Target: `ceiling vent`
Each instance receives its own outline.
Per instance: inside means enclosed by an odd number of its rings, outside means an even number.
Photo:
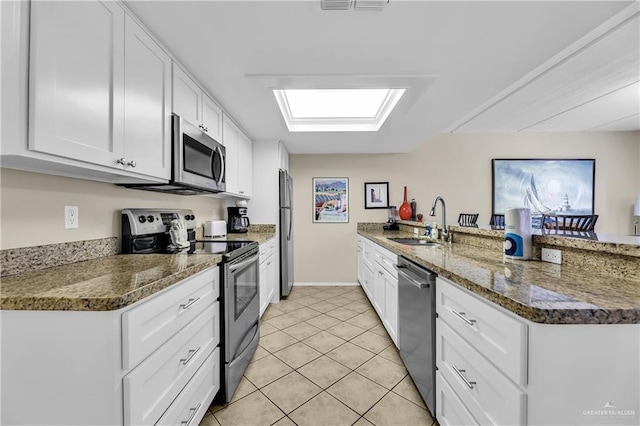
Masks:
[[[383,10],[389,2],[389,0],[354,0],[354,9],[359,10],[370,10],[374,11],[379,10]]]
[[[321,10],[349,10],[351,6],[352,0],[321,0]]]
[[[321,0],[321,10],[349,10],[353,4],[354,10],[363,10],[380,11],[384,9],[389,2],[389,0]]]

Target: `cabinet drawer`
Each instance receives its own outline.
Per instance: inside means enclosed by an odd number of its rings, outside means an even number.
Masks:
[[[156,424],[156,426],[171,425],[197,425],[205,414],[210,404],[220,387],[220,372],[219,355],[220,349],[216,348],[214,351],[207,359],[164,414]]]
[[[436,373],[436,388],[437,392],[436,401],[436,407],[437,419],[440,425],[445,426],[478,426],[479,424],[473,417],[440,373]]]
[[[394,265],[397,265],[397,255],[386,249],[376,244],[374,247],[374,253],[375,261],[377,262],[394,277],[397,279],[397,272]]]
[[[123,368],[127,370],[132,369],[179,331],[219,297],[219,268],[215,267],[201,272],[175,285],[169,290],[123,313],[122,323],[123,339]]]
[[[219,302],[215,302],[175,336],[143,362],[123,379],[124,399],[124,415],[125,425],[152,424],[156,422],[205,360],[213,351],[219,342]]]
[[[469,294],[443,279],[438,278],[436,288],[436,309],[439,317],[473,346],[477,350],[515,382],[521,385],[526,385],[526,367],[527,329],[526,324],[501,311],[498,306]]]
[[[516,386],[512,382],[455,332],[438,318],[436,329],[436,359],[438,370],[470,412],[481,424],[508,425],[525,424],[526,418],[526,393]]]

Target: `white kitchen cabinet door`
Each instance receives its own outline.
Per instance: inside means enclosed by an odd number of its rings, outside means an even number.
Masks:
[[[378,314],[380,319],[384,321],[385,315],[385,290],[386,292],[385,273],[384,269],[376,262],[374,262],[374,267],[373,271],[374,275],[373,282],[374,289],[372,293],[373,293],[373,305]]]
[[[396,346],[398,346],[398,279],[385,270],[382,276],[384,283],[384,314],[383,323],[386,329]]]
[[[171,179],[171,59],[155,42],[128,14],[125,21],[125,64],[124,119],[125,167],[139,173],[165,179]]]
[[[374,275],[376,272],[370,268],[368,264],[363,262],[363,288],[367,296],[372,304],[373,304],[375,294],[374,293]]]
[[[253,166],[253,158],[252,154],[253,146],[252,142],[243,132],[239,131],[238,145],[239,149],[238,164],[238,180],[239,184],[238,189],[238,193],[242,196],[250,198],[252,194]]]
[[[123,123],[124,81],[124,11],[119,4],[114,2],[86,1],[82,2],[35,2],[31,3],[29,133],[29,149],[101,165],[117,167],[116,161],[124,155]]]
[[[274,295],[275,287],[275,264],[273,256],[269,256],[266,260],[260,263],[260,267],[259,271],[260,277],[260,317],[265,312]]]
[[[195,126],[200,126],[202,121],[202,99],[203,93],[199,86],[175,63],[173,63],[173,76],[172,80],[173,84],[172,111]]]
[[[364,289],[364,282],[363,278],[364,272],[363,257],[364,243],[362,237],[358,236],[357,239],[357,273],[358,281]]]
[[[226,193],[238,194],[239,188],[238,171],[239,159],[239,131],[236,125],[225,115],[223,118],[223,141],[226,151],[226,168],[225,172],[226,178]]]
[[[273,299],[276,286],[276,274],[275,253],[275,238],[261,244],[260,249],[259,287],[260,289],[260,317],[264,313],[269,304]]]
[[[203,93],[202,96],[202,121],[203,131],[215,140],[221,143],[222,137],[222,110],[210,97]]]

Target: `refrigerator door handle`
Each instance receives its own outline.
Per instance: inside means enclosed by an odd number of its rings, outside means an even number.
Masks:
[[[289,203],[290,210],[289,211],[289,226],[287,240],[289,241],[291,240],[292,224],[292,208],[291,180],[287,173],[286,180],[287,184],[287,188]]]

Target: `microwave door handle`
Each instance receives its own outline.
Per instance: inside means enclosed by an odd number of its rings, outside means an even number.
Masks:
[[[220,175],[217,180],[216,178],[216,183],[219,185],[224,177],[225,175],[225,166],[226,160],[223,155],[220,145],[216,145],[216,151],[217,151],[220,157],[221,163],[221,170]],[[211,162],[213,168],[213,161],[212,163]],[[213,151],[212,154],[213,156]]]

